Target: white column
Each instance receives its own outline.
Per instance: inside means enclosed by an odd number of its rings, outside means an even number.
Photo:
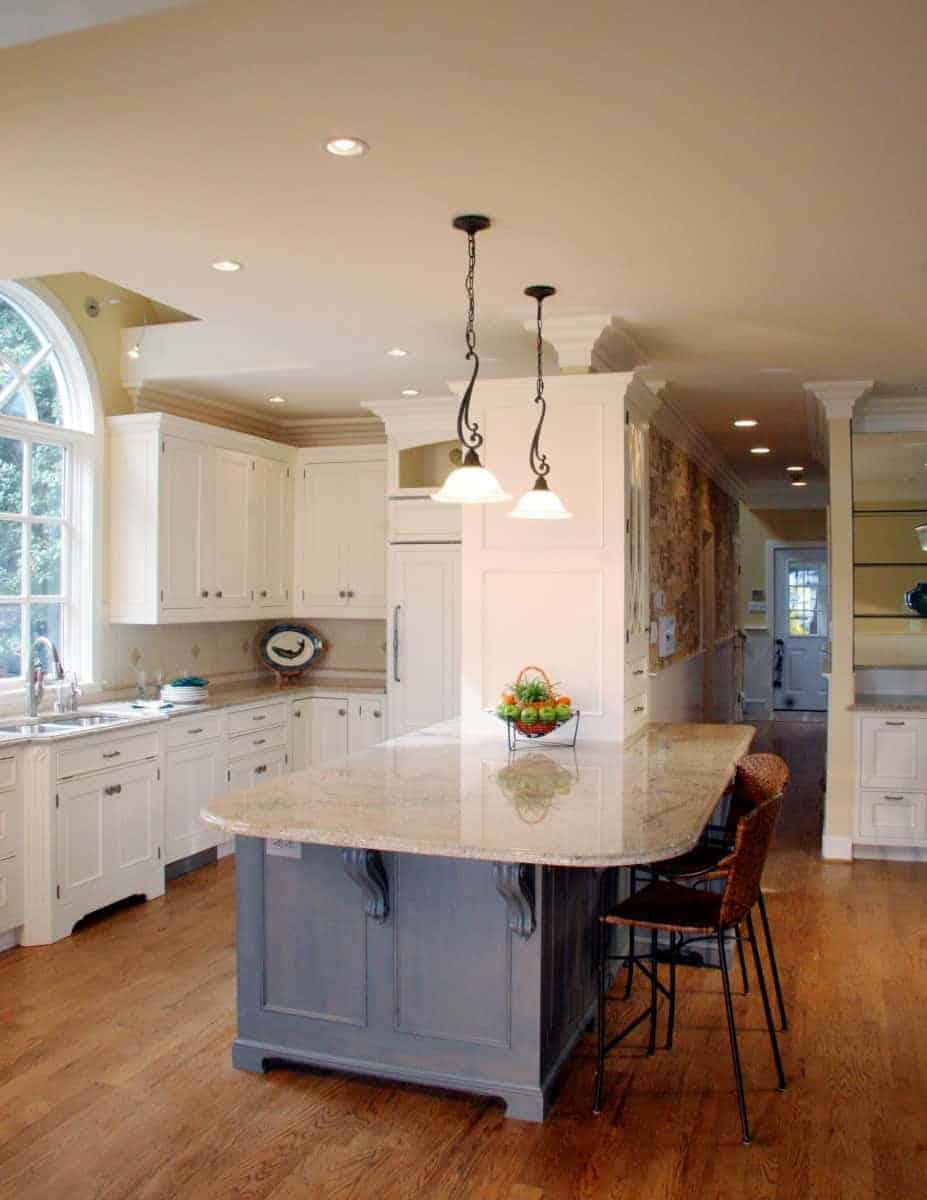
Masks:
[[[855,698],[854,667],[852,457],[851,450],[853,405],[872,387],[872,380],[811,382],[804,385],[823,405],[827,423],[829,454],[829,483],[828,538],[830,612],[830,678],[828,710],[827,785],[822,853],[825,858],[851,859],[857,786],[854,720],[847,707]]]

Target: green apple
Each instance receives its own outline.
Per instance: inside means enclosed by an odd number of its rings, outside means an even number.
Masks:
[[[545,723],[552,723],[556,721],[557,717],[557,709],[549,704],[541,707],[538,712],[539,719]]]
[[[562,722],[568,720],[572,715],[572,709],[566,705],[558,705],[555,711],[557,720]]]
[[[522,722],[527,725],[534,724],[537,720],[538,713],[536,708],[532,706],[527,706],[521,709],[520,718]]]
[[[506,717],[507,713],[506,711],[507,707],[504,703],[500,703],[496,709],[496,715],[501,718]]]
[[[521,709],[519,705],[515,704],[504,705],[504,714],[507,718],[514,719],[519,719],[521,715]]]

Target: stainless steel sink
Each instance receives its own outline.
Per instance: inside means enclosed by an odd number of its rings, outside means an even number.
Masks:
[[[50,723],[46,722],[32,723],[20,723],[2,722],[0,726],[0,732],[20,736],[48,736],[78,729],[80,726],[76,724],[67,724],[63,722]]]
[[[109,714],[57,714],[44,717],[39,721],[32,722],[27,720],[0,722],[0,734],[34,737],[46,737],[67,732],[75,732],[82,729],[103,726],[123,721],[125,717]]]
[[[73,714],[63,714],[48,719],[52,723],[69,726],[88,727],[104,725],[126,720],[126,718],[118,715],[108,714],[79,715]]]

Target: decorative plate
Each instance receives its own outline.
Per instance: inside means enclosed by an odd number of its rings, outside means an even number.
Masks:
[[[283,675],[298,674],[304,671],[324,650],[324,643],[320,635],[310,627],[294,623],[283,623],[275,626],[266,632],[261,641],[259,651],[262,659],[269,668]]]

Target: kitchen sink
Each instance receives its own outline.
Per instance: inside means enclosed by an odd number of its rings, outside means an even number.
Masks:
[[[67,726],[89,727],[109,724],[127,719],[119,715],[107,714],[80,715],[74,714],[63,714],[49,719],[49,722]]]
[[[0,726],[0,734],[11,734],[19,736],[48,736],[81,728],[77,725],[60,722],[52,723],[48,722],[30,723],[22,723],[2,722]]]
[[[0,722],[0,735],[4,734],[18,736],[43,737],[95,727],[99,727],[126,720],[119,715],[103,714],[82,715],[76,714],[57,714],[38,721],[23,720]]]

